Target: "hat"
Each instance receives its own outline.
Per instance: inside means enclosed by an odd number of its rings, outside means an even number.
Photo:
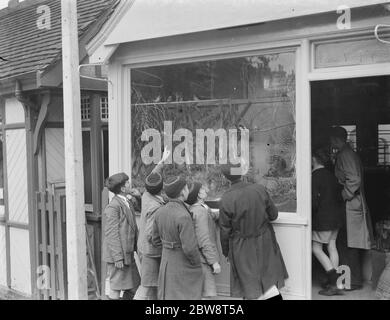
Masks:
[[[105,184],[105,185],[109,190],[115,194],[121,193],[120,192],[120,188],[129,180],[129,176],[127,174],[123,173],[120,173],[113,175],[106,179]]]
[[[338,138],[344,141],[346,141],[348,137],[348,133],[346,129],[342,127],[332,127],[330,132],[330,136],[336,138]]]
[[[242,174],[232,174],[232,169],[237,169],[235,170],[240,171],[240,164],[234,164],[236,165],[229,164],[225,164],[221,166],[221,171],[226,178],[230,181],[235,181],[241,179]]]
[[[194,182],[191,187],[187,200],[185,202],[190,205],[193,205],[197,200],[199,192],[202,186],[202,184],[198,182]]]
[[[153,172],[145,178],[145,187],[148,192],[153,195],[155,195],[159,193],[162,190],[163,186],[163,179],[160,173],[154,172]]]
[[[169,177],[164,184],[164,190],[167,196],[172,199],[179,197],[181,191],[183,190],[187,183],[185,179],[179,176],[180,177]]]

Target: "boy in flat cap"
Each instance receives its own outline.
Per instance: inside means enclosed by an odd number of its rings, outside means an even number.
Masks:
[[[169,199],[168,203],[156,211],[153,229],[152,243],[156,246],[163,246],[162,255],[158,283],[158,300],[200,300],[202,295],[203,277],[200,255],[191,214],[184,202],[187,198],[189,192],[186,180],[179,177],[171,177],[166,180],[164,184],[164,190]]]
[[[132,193],[128,175],[124,173],[120,173],[109,177],[106,181],[106,187],[115,195],[104,211],[106,222],[104,233],[103,250],[103,259],[107,264],[107,274],[109,281],[110,293],[108,298],[116,300],[119,299],[128,300],[132,299],[140,283],[140,277],[133,254],[137,251],[137,242],[138,232],[133,205],[131,201],[126,197]]]
[[[221,242],[223,254],[229,259],[231,268],[231,297],[242,297],[249,300],[258,300],[271,299],[278,300],[282,299],[278,289],[284,287],[284,282],[288,275],[273,228],[270,222],[276,220],[278,216],[278,211],[264,187],[258,184],[247,183],[243,181],[241,175],[235,173],[232,165],[224,165],[221,172],[231,183],[231,187],[223,196],[220,202],[220,213],[219,220],[221,231]]]
[[[156,247],[151,242],[155,213],[161,206],[165,204],[165,200],[162,195],[163,183],[162,171],[164,165],[164,161],[168,159],[170,152],[166,149],[161,160],[146,178],[145,183],[145,191],[142,196],[142,205],[139,229],[140,232],[138,240],[138,254],[141,260],[141,285],[138,290],[134,299],[139,300],[157,300],[157,296],[158,278],[162,252],[162,246]]]

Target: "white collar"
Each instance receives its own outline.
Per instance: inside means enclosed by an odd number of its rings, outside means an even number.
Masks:
[[[117,195],[123,202],[124,200],[125,205],[129,208],[130,208],[130,206],[128,202],[128,199],[124,196],[119,194]]]
[[[321,165],[312,170],[312,173],[316,171],[317,170],[325,168],[323,165]]]

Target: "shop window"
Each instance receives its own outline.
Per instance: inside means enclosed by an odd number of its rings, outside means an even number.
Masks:
[[[101,115],[101,120],[103,121],[108,120],[109,115],[108,104],[108,97],[104,96],[106,97],[101,97],[100,101]]]
[[[82,96],[81,99],[81,117],[82,121],[89,121],[91,116],[91,113],[90,100],[89,96]]]
[[[365,65],[381,63],[390,63],[390,46],[380,42],[375,38],[361,38],[355,39],[343,39],[332,41],[321,42],[314,45],[315,64],[314,66],[316,69],[321,68],[325,68],[345,66]]]
[[[378,125],[378,164],[382,166],[389,166],[390,164],[390,125],[388,124],[381,124],[383,125]]]
[[[186,155],[184,163],[174,163],[166,168],[165,174],[182,174],[193,180],[208,184],[210,190],[209,199],[219,199],[229,186],[218,168],[218,159],[222,152],[219,143],[222,139],[215,138],[215,146],[216,163],[198,161],[196,139],[197,129],[211,129],[215,131],[222,129],[228,134],[229,130],[244,128],[249,129],[250,168],[244,179],[263,184],[268,190],[281,212],[296,212],[296,189],[295,92],[295,52],[290,52],[228,59],[134,69],[131,74],[132,84],[132,171],[134,183],[142,187],[145,176],[150,166],[143,161],[141,153],[147,142],[141,140],[142,133],[149,129],[154,129],[161,133],[166,132],[163,124],[169,121],[172,125],[172,133],[179,129],[188,129],[192,134],[194,145]],[[177,145],[181,142],[173,142],[173,151]],[[204,149],[208,152],[206,140]]]

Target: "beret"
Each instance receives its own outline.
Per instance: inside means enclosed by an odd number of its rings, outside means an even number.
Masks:
[[[188,197],[186,201],[187,204],[192,205],[197,201],[199,192],[202,186],[202,184],[198,182],[194,182],[191,187]]]
[[[162,190],[163,186],[163,179],[160,173],[154,172],[153,172],[145,178],[145,189],[150,193],[154,195],[159,193]]]
[[[169,198],[173,199],[177,198],[180,194],[181,191],[183,190],[187,183],[185,179],[179,176],[180,177],[169,177],[164,184],[164,190],[166,194]]]

